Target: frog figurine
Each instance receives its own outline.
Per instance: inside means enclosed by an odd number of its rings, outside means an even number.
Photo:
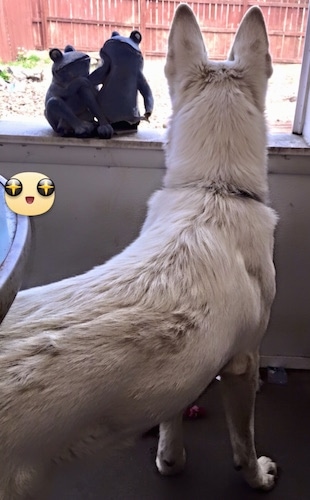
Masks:
[[[77,51],[70,45],[67,45],[63,52],[56,48],[50,50],[49,55],[53,62],[52,69],[52,82],[47,91],[45,102],[45,116],[55,132],[62,136],[86,137],[90,137],[96,134],[97,127],[102,123],[107,124],[106,119],[100,112],[100,107],[96,100],[98,89],[88,80],[90,65],[90,57],[85,53]]]
[[[100,51],[100,55],[102,63],[100,67],[93,71],[89,76],[89,80],[92,82],[93,86],[102,85],[97,96],[97,101],[100,108],[108,123],[99,125],[97,132],[101,138],[110,138],[114,133],[129,132],[134,132],[136,131],[141,119],[148,120],[153,110],[153,97],[151,89],[146,79],[143,74],[143,57],[139,45],[142,39],[141,33],[137,30],[133,30],[128,38],[120,35],[118,32],[114,31],[110,39],[106,41]],[[137,103],[138,91],[140,92],[144,100],[145,111],[144,116],[140,116]]]

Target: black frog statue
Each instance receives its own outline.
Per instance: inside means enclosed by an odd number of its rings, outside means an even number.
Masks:
[[[51,49],[50,56],[53,61],[52,71],[53,79],[46,96],[45,107],[45,115],[52,128],[59,134],[63,136],[88,137],[98,134],[102,138],[109,139],[115,133],[136,131],[141,119],[147,120],[153,111],[153,98],[151,90],[143,74],[143,59],[139,46],[142,36],[136,29],[128,38],[121,36],[116,32],[112,32],[112,37],[106,41],[100,51],[102,65],[89,75],[90,61],[89,56],[82,52],[75,51],[72,46],[67,46],[63,54],[59,49]],[[143,96],[145,111],[144,116],[140,116],[137,104],[138,91]]]
[[[97,122],[95,119],[100,112],[96,99],[98,91],[91,83],[88,78],[90,65],[90,57],[83,52],[75,51],[73,47],[68,45],[63,52],[56,48],[50,50],[49,55],[53,62],[52,69],[52,82],[47,92],[45,100],[45,116],[52,127],[60,136],[90,137],[95,134],[97,127]],[[104,117],[98,116],[99,121]]]
[[[103,84],[97,96],[97,101],[107,120],[108,124],[100,127],[99,135],[106,138],[111,137],[114,131],[119,133],[123,131],[127,132],[136,130],[141,119],[148,120],[153,110],[153,97],[151,89],[143,74],[143,57],[139,47],[142,37],[139,31],[133,30],[128,38],[120,35],[118,32],[114,31],[110,39],[106,41],[100,51],[102,65],[89,75],[89,80],[95,85]],[[137,102],[138,92],[140,92],[143,98],[145,111],[144,116],[140,116]]]

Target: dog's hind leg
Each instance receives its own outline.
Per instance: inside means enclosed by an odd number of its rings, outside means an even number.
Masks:
[[[162,475],[171,475],[179,473],[184,469],[186,458],[183,442],[183,412],[174,418],[160,424],[160,431],[156,462],[157,468]]]
[[[249,353],[247,354],[241,354],[232,359],[230,363],[224,368],[221,374],[221,387],[225,410],[229,429],[235,467],[243,472],[245,479],[251,487],[265,490],[269,490],[274,486],[276,473],[276,464],[269,458],[263,456],[257,459],[254,441],[254,409],[257,386],[258,386],[259,357],[257,353]]]

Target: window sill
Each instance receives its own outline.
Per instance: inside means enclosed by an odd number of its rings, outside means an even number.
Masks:
[[[107,140],[96,138],[81,139],[79,138],[67,138],[58,136],[44,119],[22,120],[0,120],[0,144],[5,143],[22,143],[26,145],[40,144],[41,145],[74,146],[90,146],[94,148],[112,148],[161,149],[165,138],[165,132],[154,129],[139,131],[135,133],[127,135],[123,135]]]
[[[67,138],[63,138],[56,135],[44,119],[19,120],[0,120],[0,144],[4,144],[21,143],[25,145],[35,144],[65,146],[90,146],[94,148],[119,148],[142,149],[162,149],[166,136],[166,131],[157,129],[144,130],[140,130],[136,133],[128,135],[123,135],[107,140],[93,138],[89,139]],[[310,155],[310,145],[306,143],[303,137],[297,135],[280,133],[270,133],[268,137],[268,151],[270,155],[292,156],[301,155],[306,156]]]

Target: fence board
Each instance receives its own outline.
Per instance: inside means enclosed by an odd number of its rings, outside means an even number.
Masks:
[[[142,46],[143,54],[150,57],[163,56],[166,52],[169,29],[175,9],[180,2],[172,0],[24,0],[0,0],[0,59],[7,61],[15,57],[18,47],[42,49],[54,47],[62,48],[69,43],[84,51],[99,51],[104,41],[110,37],[113,29],[127,36],[134,29],[140,29],[143,39]],[[217,59],[225,58],[231,44],[233,36],[244,13],[252,5],[258,5],[262,8],[267,24],[273,60],[279,62],[301,62],[308,11],[308,0],[227,0],[215,1],[198,0],[189,2],[198,18],[210,57]]]
[[[0,42],[0,60],[6,61],[15,59],[18,53],[19,49],[32,49],[34,45],[32,26],[32,7],[31,0],[23,0],[22,2],[19,0],[0,0],[0,29],[1,35]]]

